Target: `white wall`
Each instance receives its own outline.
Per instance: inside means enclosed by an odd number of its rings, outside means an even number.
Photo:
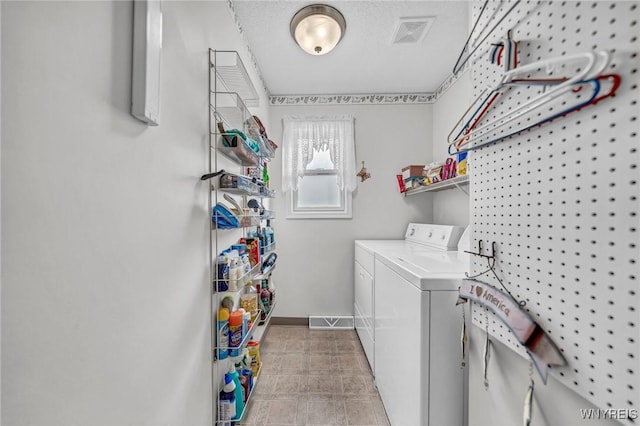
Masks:
[[[208,48],[240,49],[240,41],[224,2],[163,2],[164,26],[161,79],[160,127],[148,127],[130,116],[132,3],[123,1],[101,2],[2,2],[2,212],[2,423],[9,425],[210,425],[212,415],[208,225],[207,186],[198,180],[208,167]]]
[[[529,366],[527,361],[495,339],[492,340],[492,349],[488,373],[490,388],[485,389],[483,381],[483,354],[485,334],[482,329],[472,325],[469,334],[470,341],[469,360],[469,426],[508,426],[522,423],[523,405],[529,381],[528,374]],[[596,408],[592,404],[557,381],[553,376],[549,376],[547,384],[543,384],[534,369],[535,389],[533,407],[533,424],[540,426],[571,425],[608,425],[617,423],[611,420],[581,420],[580,409]],[[464,72],[458,79],[436,102],[433,109],[434,133],[433,158],[438,159],[446,158],[446,136],[472,100],[473,89],[470,72]],[[447,223],[465,226],[469,223],[469,197],[459,190],[448,190],[433,194],[434,223]]]
[[[434,161],[441,161],[448,157],[447,136],[469,104],[472,100],[472,86],[469,72],[464,72],[458,78],[453,85],[442,94],[434,105],[433,112],[434,129],[433,134],[433,155]],[[434,223],[463,226],[467,226],[469,222],[469,196],[456,187],[448,190],[432,193],[434,208]],[[464,191],[469,192],[469,186],[463,186]]]
[[[508,426],[522,424],[524,402],[529,383],[529,361],[514,352],[496,339],[492,339],[492,348],[488,372],[489,389],[485,389],[483,382],[483,355],[485,331],[476,326],[472,326],[469,335],[470,342],[469,359],[469,426]],[[545,386],[534,367],[534,392],[532,418],[532,425],[539,426],[587,426],[618,425],[618,421],[599,419],[582,420],[580,409],[598,408],[557,381],[553,376],[549,376]]]
[[[472,178],[480,177],[474,181],[471,207],[474,238],[496,242],[497,270],[505,285],[517,299],[526,301],[526,310],[557,345],[567,362],[567,366],[551,368],[546,387],[534,371],[535,393],[532,425],[572,425],[619,424],[615,421],[583,420],[579,409],[638,409],[638,378],[637,281],[637,202],[627,203],[629,194],[637,194],[637,82],[637,2],[557,2],[521,3],[485,43],[491,44],[509,30],[520,43],[518,57],[522,65],[544,59],[603,49],[613,52],[611,61],[602,74],[614,72],[621,76],[622,84],[615,97],[514,136],[482,149],[472,160]],[[482,309],[477,309],[474,322],[487,322],[493,342],[488,391],[482,384],[484,328],[471,327],[469,417],[473,425],[512,425],[521,423],[523,399],[528,385],[528,361],[514,351],[514,338],[491,313],[485,320]],[[498,82],[502,72],[484,59],[472,64],[474,97]],[[493,106],[487,117],[501,120],[527,96],[519,92],[510,92]],[[563,108],[559,103],[550,102],[539,109],[540,119]],[[478,272],[484,270],[485,261],[477,258],[471,267]],[[486,274],[478,279],[499,287],[498,281]],[[474,1],[476,17],[483,2]],[[547,76],[553,77],[563,74],[556,69]],[[562,194],[557,204],[552,192]],[[604,176],[612,184],[601,186]],[[611,276],[598,275],[604,268]],[[490,19],[486,14],[478,28]],[[621,424],[638,424],[627,419]],[[588,208],[580,201],[590,200]]]
[[[336,219],[314,220],[284,219],[286,197],[281,192],[281,159],[280,155],[271,163],[271,185],[281,193],[275,201],[275,209],[282,213],[274,225],[278,247],[278,266],[274,273],[274,280],[277,286],[278,302],[274,315],[286,317],[306,317],[310,315],[353,315],[353,287],[354,239],[402,239],[407,223],[412,221],[427,222],[432,221],[432,208],[430,198],[424,194],[405,198],[398,193],[396,176],[404,166],[411,164],[425,164],[431,160],[432,105],[344,105],[340,106],[302,106],[272,107],[269,136],[280,144],[282,137],[282,117],[286,115],[319,115],[350,114],[355,117],[356,158],[358,170],[363,160],[372,177],[359,185],[353,201],[353,218],[349,220]]]

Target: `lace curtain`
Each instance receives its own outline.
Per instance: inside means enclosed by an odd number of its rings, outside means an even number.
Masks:
[[[299,177],[303,177],[306,166],[313,160],[314,149],[320,151],[329,150],[330,157],[338,172],[337,181],[340,188],[352,193],[356,188],[356,177],[354,127],[354,120],[352,116],[343,115],[331,117],[297,117],[287,116],[283,118],[283,164],[282,191],[297,191]]]

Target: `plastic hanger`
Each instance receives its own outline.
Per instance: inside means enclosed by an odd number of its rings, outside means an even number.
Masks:
[[[476,143],[465,149],[461,149],[462,146],[469,145],[468,141],[458,145],[450,145],[450,148],[454,146],[458,152],[466,152],[480,148],[497,142],[532,128],[539,126],[556,118],[567,115],[572,112],[576,111],[591,103],[597,96],[600,90],[600,84],[597,78],[580,83],[586,84],[590,83],[593,89],[589,99],[576,105],[574,105],[549,117],[547,117],[537,122],[522,127],[510,133],[501,135],[493,139],[480,143]]]
[[[570,114],[588,106],[594,105],[602,100],[614,95],[621,84],[621,77],[617,74],[600,75],[596,78],[576,83],[576,87],[580,88],[588,84],[592,85],[593,91],[586,101],[580,102],[552,115],[546,117],[532,124],[529,124],[510,133],[502,135],[498,137],[479,144],[475,144],[470,147],[465,149],[461,147],[469,144],[462,143],[458,145],[454,144],[449,145],[449,154],[452,155],[462,152],[466,152],[477,149],[499,141],[532,128],[539,126],[556,119]],[[611,87],[606,92],[602,94],[602,81],[608,82]],[[456,151],[451,151],[454,147]]]
[[[509,88],[509,84],[517,75],[530,72],[535,72],[541,69],[545,69],[549,73],[563,64],[570,63],[577,61],[582,61],[586,62],[581,71],[572,77],[562,81],[559,85],[554,83],[552,89],[543,93],[540,95],[531,99],[512,110],[504,116],[500,117],[502,123],[505,124],[525,113],[531,108],[549,101],[571,89],[571,84],[588,79],[600,73],[607,65],[609,56],[607,52],[586,52],[578,54],[562,57],[551,58],[522,66],[504,73],[501,80],[494,89],[488,89],[484,92],[490,94],[494,92],[500,93]],[[492,126],[494,124],[490,122],[482,126],[474,129],[477,133]],[[473,117],[465,125],[466,129],[462,128],[467,134],[472,129],[468,126]],[[602,59],[599,67],[595,66],[599,58]],[[455,143],[449,140],[448,143]],[[486,99],[490,99],[488,95]],[[486,113],[486,109],[482,111]],[[524,80],[517,80],[521,82]]]
[[[610,54],[605,51],[599,52],[589,52],[539,61],[505,72],[500,82],[495,88],[485,90],[467,110],[456,124],[446,140],[457,149],[472,142],[493,131],[508,124],[522,116],[527,114],[554,99],[568,92],[576,89],[576,85],[592,82],[594,86],[597,75],[602,72],[609,62]],[[484,124],[479,127],[476,127],[499,96],[510,88],[518,85],[544,85],[550,88],[539,95],[525,102],[497,119]],[[581,67],[582,71],[571,77],[543,79],[515,79],[519,75],[525,73],[533,73],[542,69],[550,73],[556,68],[560,68],[577,61],[583,63]],[[462,126],[461,124],[475,105],[479,105]],[[595,96],[590,99],[590,104],[594,100]],[[456,137],[451,136],[457,131]]]

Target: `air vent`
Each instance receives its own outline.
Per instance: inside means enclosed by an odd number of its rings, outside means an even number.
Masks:
[[[321,329],[325,330],[332,329],[354,329],[354,316],[338,316],[334,317],[326,316],[309,316],[309,329]]]
[[[392,41],[392,44],[411,44],[420,42],[424,37],[435,20],[435,17],[414,17],[410,18],[400,18],[396,27]]]

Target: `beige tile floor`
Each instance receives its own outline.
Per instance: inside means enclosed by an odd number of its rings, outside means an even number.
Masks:
[[[389,425],[381,400],[375,388],[371,371],[355,331],[351,330],[310,330],[306,327],[288,326],[271,326],[261,347],[261,356],[263,363],[261,374],[242,424],[253,425]]]

